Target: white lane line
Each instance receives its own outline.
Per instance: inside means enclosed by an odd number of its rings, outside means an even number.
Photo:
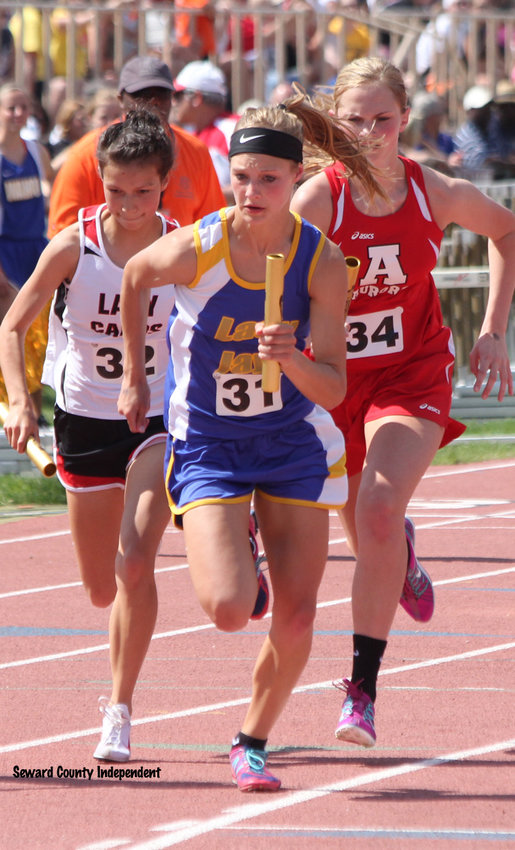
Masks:
[[[515,745],[515,738],[441,755],[389,768],[379,769],[362,775],[316,787],[270,797],[263,802],[255,802],[228,809],[216,816],[179,829],[170,824],[173,832],[132,844],[128,850],[163,850],[203,835],[227,828],[267,814],[307,803],[337,793],[384,782],[397,777],[410,774],[434,767],[438,767],[454,762],[460,762],[501,751],[512,749]]]
[[[499,461],[498,463],[478,466],[468,466],[464,468],[460,465],[450,470],[443,470],[439,472],[437,466],[430,468],[423,477],[423,479],[432,479],[440,477],[452,477],[460,474],[464,475],[490,471],[503,470],[515,467],[515,461]]]
[[[0,670],[64,659],[109,650],[109,643],[104,643],[88,647],[41,656],[32,657],[9,662],[0,663]],[[512,567],[444,579],[432,582],[434,587],[459,583],[513,573],[515,572],[515,565]],[[151,641],[172,637],[181,636],[215,628],[214,623],[209,623],[153,634]],[[317,603],[317,611],[351,602],[351,596]],[[263,619],[271,619],[271,611]]]
[[[41,540],[70,535],[70,529],[61,531],[50,532],[27,536],[7,539],[0,539],[0,545],[15,544],[26,542],[30,542],[38,540]]]
[[[510,518],[515,517],[515,510],[510,512],[505,511],[489,513],[490,514],[459,515],[450,519],[437,519],[433,518],[429,521],[422,523],[417,523],[417,531],[422,530],[432,530],[446,527],[457,524],[473,522],[479,520],[505,518]],[[16,597],[49,591],[64,589],[81,587],[82,583],[79,581],[55,585],[51,585],[6,592],[0,594],[0,600],[8,598]],[[188,564],[186,562],[181,564],[165,567],[158,568],[154,571],[156,575],[168,572],[174,572],[188,569]],[[346,536],[334,538],[329,541],[330,546],[346,542]]]
[[[102,651],[109,649],[109,643],[89,647],[43,656],[17,660],[12,662],[7,662],[0,664],[0,669],[5,669],[38,663],[57,660],[78,656],[84,654],[89,654]],[[191,627],[187,627],[157,634],[152,636],[152,640],[195,633],[201,631],[215,628],[214,623],[209,623]],[[272,614],[266,614],[267,618]]]
[[[57,585],[51,585],[12,591],[0,594],[0,600],[7,598],[17,597],[34,593],[38,593],[63,589],[82,587],[82,581],[74,581],[76,582],[65,583]],[[155,575],[170,572],[182,571],[188,569],[188,565],[186,562],[182,564],[167,567],[157,568],[155,570]]]
[[[515,461],[507,461],[494,464],[475,466],[468,466],[464,469],[463,465],[459,465],[450,470],[438,471],[438,467],[431,467],[424,475],[422,480],[426,479],[431,480],[436,478],[453,477],[460,475],[466,475],[475,473],[509,469],[515,467]],[[48,539],[54,537],[69,535],[70,529],[61,531],[44,533],[35,535],[11,538],[7,539],[0,539],[0,545],[16,544],[22,542],[30,542],[36,540]],[[180,530],[173,528],[168,528],[165,533],[181,534]]]
[[[407,672],[418,669],[471,659],[515,648],[515,641],[428,660],[386,669],[379,672],[379,676],[384,676]],[[251,698],[247,696],[240,699],[205,705],[198,706],[179,711],[137,719],[131,722],[131,726],[143,725],[188,717],[248,704]],[[95,727],[33,740],[0,746],[0,753],[14,752],[21,750],[89,736],[100,732],[102,727]],[[313,690],[333,688],[332,680],[300,686],[294,689],[292,693],[306,693]]]
[[[35,540],[48,539],[56,537],[70,535],[71,533],[70,529],[60,530],[62,531],[49,532],[5,539],[0,539],[0,545],[15,544],[23,542],[31,542]],[[182,534],[181,530],[170,527],[166,528],[164,533],[165,535],[172,534]]]

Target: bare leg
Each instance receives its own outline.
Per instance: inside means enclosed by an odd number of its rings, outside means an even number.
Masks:
[[[367,455],[356,500],[355,519],[358,553],[353,585],[353,610],[354,632],[386,641],[390,630],[399,600],[405,576],[407,563],[407,549],[404,528],[404,517],[409,500],[440,444],[442,429],[431,421],[407,417],[394,417],[371,422],[366,427]]]
[[[98,607],[107,607],[113,602],[116,593],[115,570],[115,560],[118,548],[119,533],[123,507],[123,491],[120,487],[105,490],[79,493],[67,492],[67,500],[71,531],[82,582],[92,604]]]
[[[274,594],[274,604],[270,631],[262,647],[254,668],[252,698],[242,728],[243,733],[259,739],[266,739],[285,705],[308,659],[311,647],[318,589],[326,563],[328,550],[328,512],[320,509],[272,503],[258,496],[255,500],[266,550]]]
[[[196,507],[184,513],[183,522],[190,575],[196,595],[203,609],[219,629],[225,631],[235,631],[245,627],[254,607],[257,591],[256,571],[249,544],[249,501],[234,504],[224,503]]]
[[[131,713],[133,692],[153,633],[157,614],[157,595],[154,574],[155,560],[161,539],[170,518],[163,477],[164,443],[149,447],[138,456],[130,468],[127,477],[124,508],[120,534],[120,544],[116,559],[116,577],[117,591],[110,618],[110,649],[113,684],[111,703],[125,703]]]
[[[357,556],[358,549],[357,538],[357,533],[355,521],[355,512],[357,499],[361,482],[361,473],[348,477],[348,499],[346,505],[339,512],[340,518],[346,533],[347,544],[355,558]]]

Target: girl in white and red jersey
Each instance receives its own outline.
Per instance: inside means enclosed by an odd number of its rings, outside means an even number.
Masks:
[[[94,757],[114,761],[126,761],[130,755],[129,733],[133,691],[153,630],[158,609],[153,565],[160,540],[170,517],[161,476],[166,436],[162,413],[167,356],[166,328],[173,301],[172,285],[152,294],[146,333],[147,370],[152,394],[149,425],[143,433],[132,434],[117,407],[124,355],[119,303],[123,268],[130,257],[179,225],[156,212],[174,159],[170,135],[156,114],[135,110],[122,122],[109,126],[101,136],[97,152],[106,202],[80,211],[78,222],[62,231],[49,243],[7,314],[0,331],[0,354],[10,405],[4,429],[12,446],[22,453],[30,436],[38,437],[38,427],[25,385],[23,343],[28,326],[53,294],[45,376],[56,392],[55,427],[55,453],[59,478],[66,490],[72,535],[83,584],[93,604],[104,608],[113,603],[110,621],[110,638],[113,685],[111,698],[100,698],[104,732]]]
[[[464,180],[453,179],[398,155],[398,139],[409,118],[407,93],[400,70],[380,58],[361,58],[344,67],[336,79],[333,95],[321,102],[365,142],[375,143],[368,155],[385,194],[368,197],[356,175],[346,175],[343,167],[335,163],[305,182],[296,193],[291,206],[339,245],[343,253],[360,259],[357,284],[349,313],[347,341],[348,390],[345,401],[331,413],[345,435],[348,456],[349,498],[341,513],[350,546],[356,558],[352,603],[354,652],[351,678],[338,684],[347,692],[335,735],[339,739],[367,746],[375,744],[374,711],[377,675],[400,596],[402,606],[416,621],[429,621],[435,607],[431,581],[414,556],[414,524],[405,514],[409,500],[438,448],[460,434],[464,427],[450,418],[454,351],[450,329],[443,326],[439,300],[431,272],[437,261],[443,230],[452,222],[489,237],[490,291],[481,332],[469,358],[476,381],[474,389],[486,397],[499,379],[498,399],[514,392],[505,336],[515,277],[515,216]]]

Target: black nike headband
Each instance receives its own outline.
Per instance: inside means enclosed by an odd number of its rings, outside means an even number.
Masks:
[[[236,155],[246,153],[255,153],[302,162],[302,141],[291,134],[269,128],[257,127],[249,127],[237,131],[231,136],[229,154],[229,158]]]

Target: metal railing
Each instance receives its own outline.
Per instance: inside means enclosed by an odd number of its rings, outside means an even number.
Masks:
[[[336,70],[353,55],[352,36],[357,25],[367,36],[360,46],[368,55],[385,54],[406,73],[406,78],[414,88],[421,82],[416,55],[419,38],[437,19],[439,11],[429,10],[422,16],[403,11],[371,13],[355,9],[334,13],[315,12],[307,0],[294,0],[294,7],[286,10],[279,4],[266,3],[261,6],[231,3],[215,3],[213,27],[217,46],[211,59],[219,65],[223,60],[231,82],[232,102],[235,107],[249,97],[266,100],[270,82],[294,77],[308,89],[314,84],[326,85]],[[68,96],[79,94],[83,80],[76,73],[78,34],[84,34],[76,20],[79,13],[88,12],[91,20],[88,26],[89,76],[101,79],[105,72],[106,51],[115,80],[124,61],[137,53],[159,52],[176,72],[190,58],[176,41],[176,15],[189,15],[193,25],[198,10],[177,10],[167,2],[117,2],[115,9],[111,1],[86,3],[79,0],[68,0],[64,4],[71,12],[66,34],[66,78]],[[450,123],[455,124],[462,119],[462,97],[467,88],[476,82],[478,74],[483,74],[493,87],[498,79],[509,78],[515,63],[515,7],[501,11],[471,12],[451,15],[447,36],[432,39],[434,48],[429,84],[448,97]],[[45,80],[49,81],[53,74],[50,52],[52,12],[59,3],[17,1],[16,6],[0,0],[0,9],[19,12],[28,6],[41,11],[41,41]],[[18,82],[23,80],[23,51],[19,42],[16,49],[15,75]],[[245,44],[242,25],[248,18],[254,29],[252,50]],[[463,54],[463,27],[466,27],[466,58]],[[232,39],[230,55],[226,52],[229,32]],[[295,57],[294,67],[289,60],[293,53]]]

